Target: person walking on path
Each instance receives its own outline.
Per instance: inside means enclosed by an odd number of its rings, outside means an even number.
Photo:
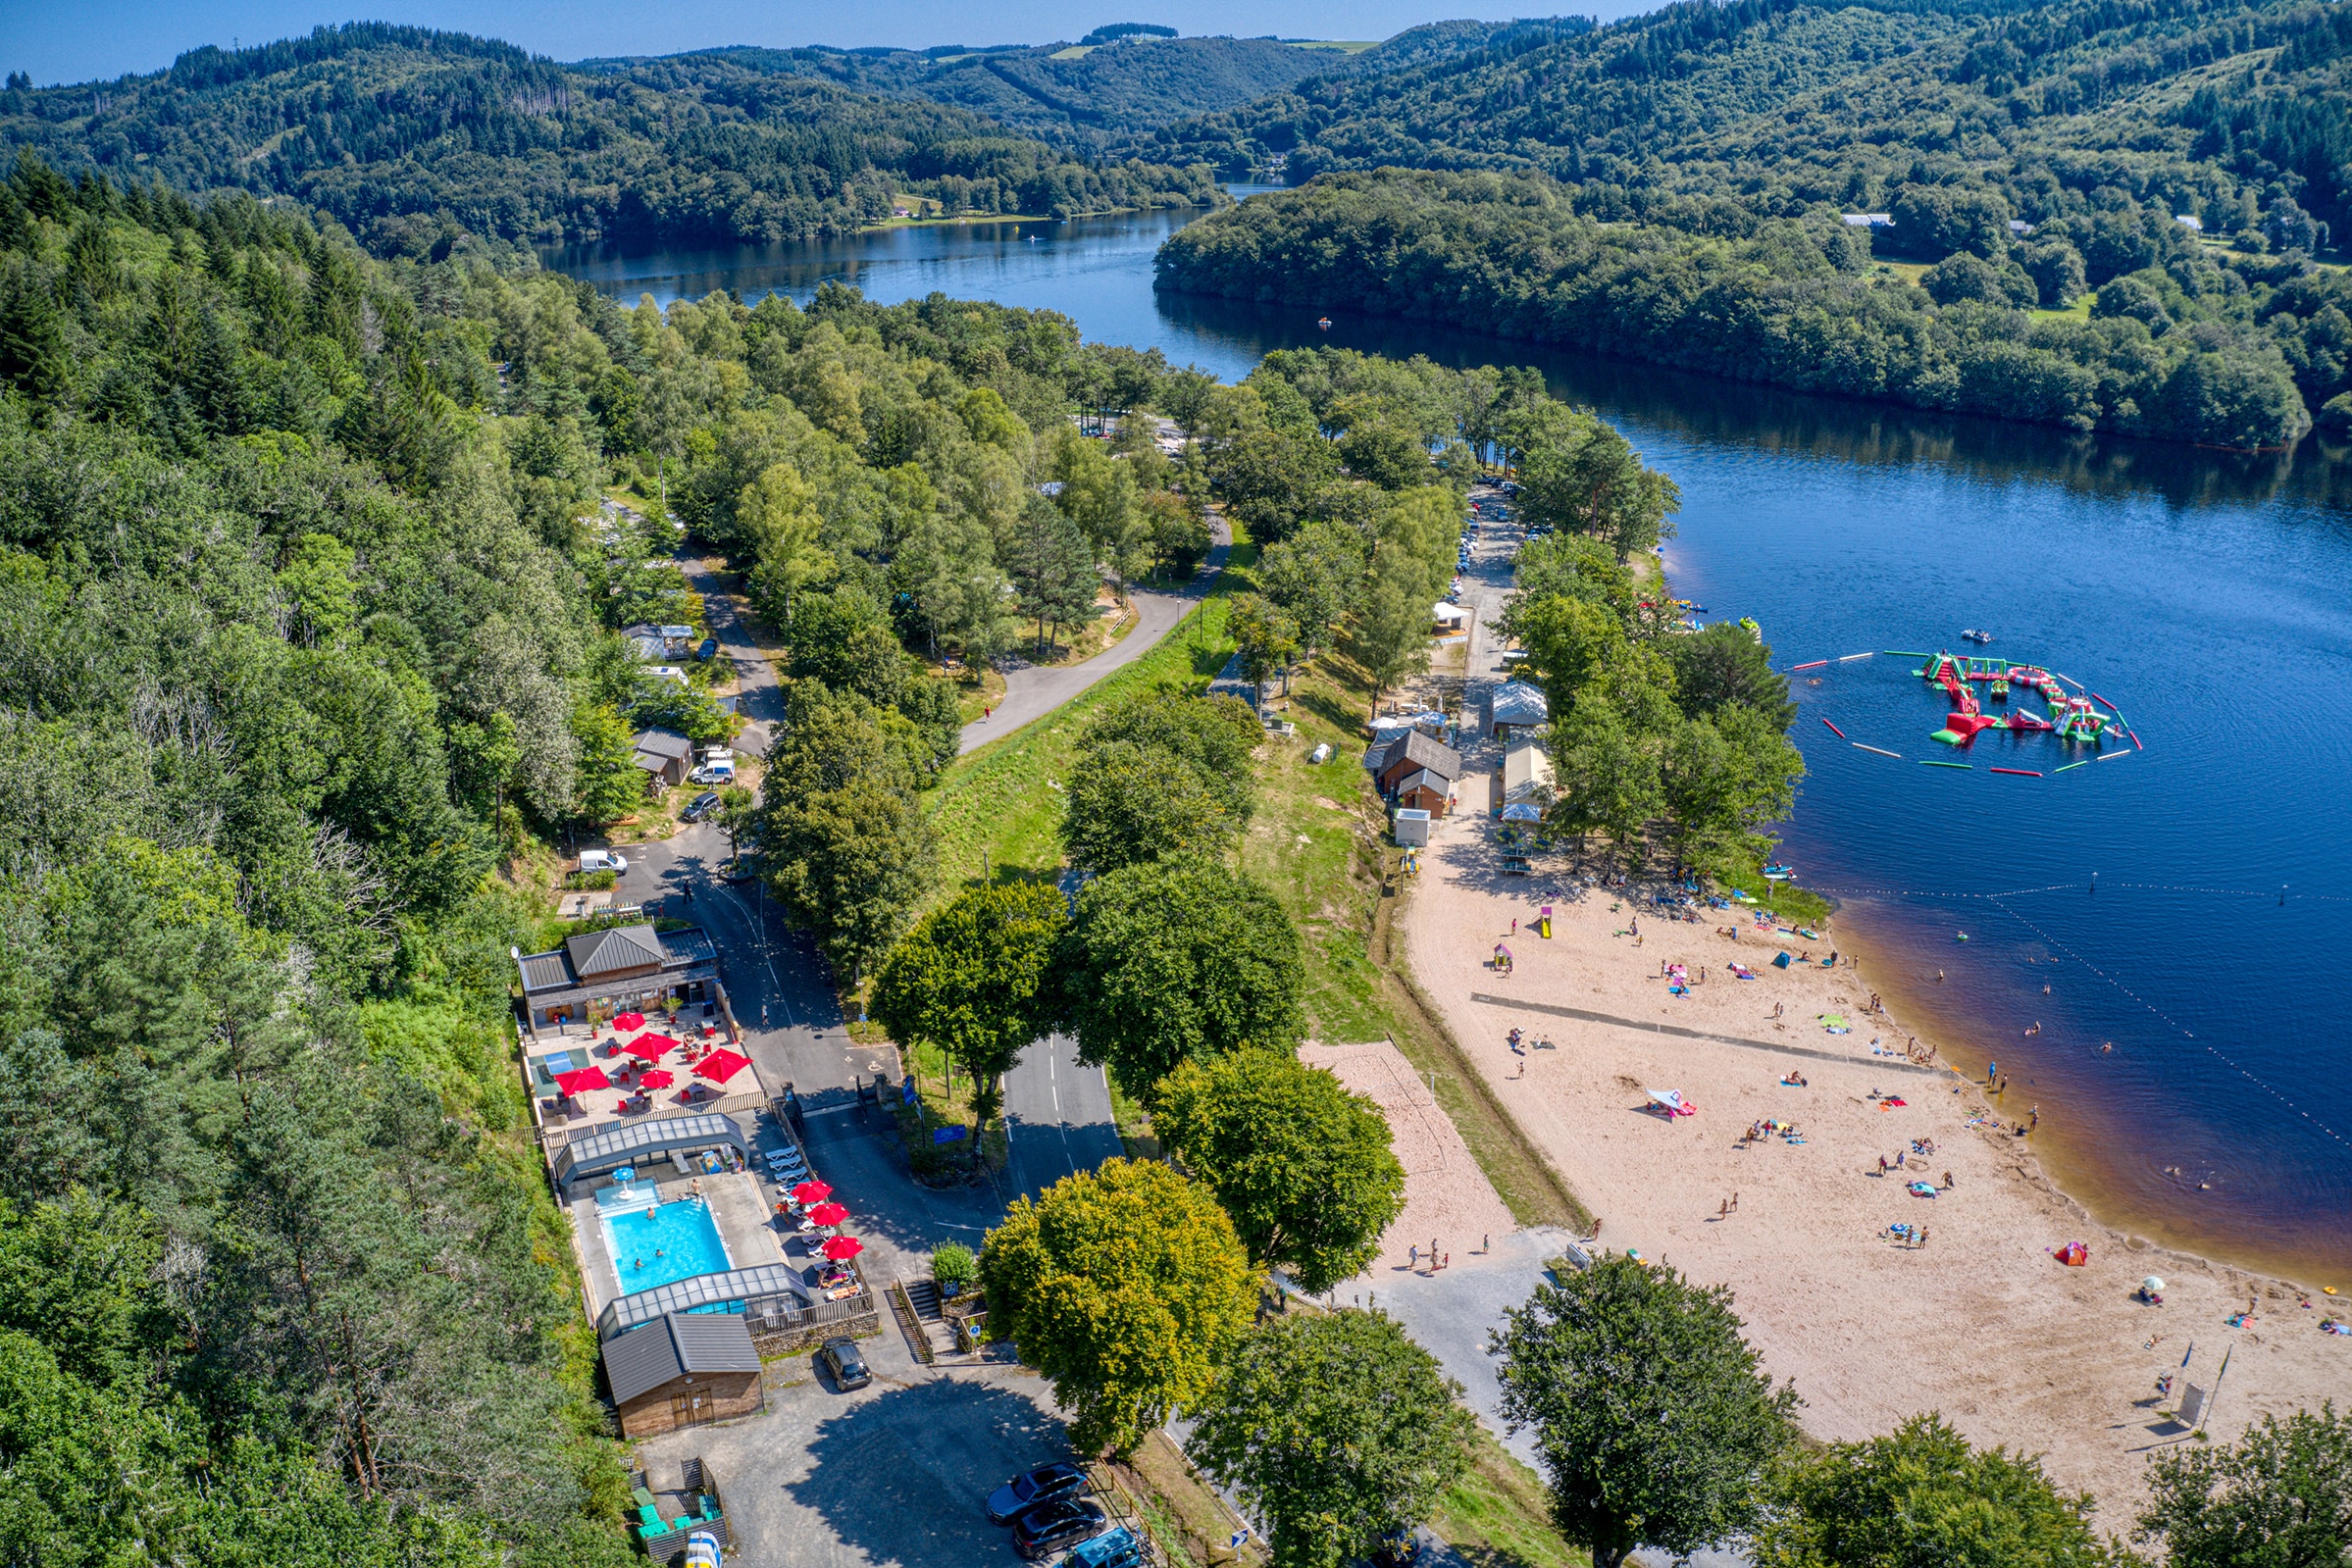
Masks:
[[[768,1004],[763,1001],[760,1012],[761,1029],[766,1030],[769,1026],[769,1011]]]

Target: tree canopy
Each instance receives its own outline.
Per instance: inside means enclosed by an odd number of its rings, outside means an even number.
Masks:
[[[1534,1432],[1556,1521],[1567,1540],[1590,1549],[1597,1568],[1615,1568],[1636,1545],[1652,1545],[1677,1554],[1747,1536],[1765,1520],[1767,1474],[1793,1438],[1794,1389],[1774,1390],[1743,1337],[1728,1290],[1694,1288],[1671,1270],[1606,1255],[1589,1268],[1539,1288],[1493,1335],[1507,1419]]]
[[[1334,1075],[1278,1052],[1252,1049],[1205,1061],[1186,1060],[1158,1085],[1153,1126],[1164,1145],[1218,1196],[1254,1261],[1280,1266],[1308,1294],[1319,1294],[1362,1270],[1373,1258],[1381,1236],[1403,1208],[1405,1172],[1391,1151],[1390,1127],[1376,1104],[1346,1089]]]
[[[1020,883],[966,889],[927,915],[894,945],[877,972],[869,1007],[872,1016],[900,1043],[935,1047],[974,1077],[975,1138],[995,1108],[1001,1078],[1025,1047],[1050,1029],[1047,968],[1069,912],[1063,894],[1048,885]]]
[[[1256,1309],[1258,1280],[1229,1219],[1206,1192],[1160,1164],[1114,1158],[1051,1185],[1038,1199],[1015,1198],[1002,1225],[989,1234],[980,1262],[994,1327],[1010,1335],[1024,1360],[1039,1367],[1053,1385],[1056,1400],[1074,1415],[1069,1438],[1079,1452],[1127,1451],[1167,1418],[1199,1409]]]
[[[1461,1388],[1385,1313],[1344,1309],[1328,1315],[1274,1315],[1241,1341],[1194,1430],[1186,1449],[1210,1476],[1238,1492],[1253,1516],[1265,1521],[1273,1562],[1280,1568],[1335,1568],[1369,1559],[1385,1540],[1427,1519],[1443,1492],[1465,1472],[1477,1425],[1458,1399]]]
[[[1079,1042],[1084,1061],[1106,1066],[1123,1090],[1146,1104],[1155,1100],[1158,1084],[1184,1060],[1221,1057],[1250,1044],[1287,1050],[1305,1033],[1301,997],[1303,959],[1298,933],[1272,896],[1249,877],[1217,863],[1149,862],[1109,873],[1086,885],[1055,957],[1063,1016]]]
[[[2169,1561],[2182,1568],[2334,1568],[2352,1548],[2352,1419],[2327,1402],[2319,1412],[2297,1411],[2283,1420],[2268,1412],[2233,1444],[2194,1448],[2182,1446],[2159,1453],[2150,1468],[2151,1501],[2137,1523],[2141,1538],[2163,1543]]]
[[[2059,1492],[2032,1457],[1975,1449],[1935,1413],[1914,1417],[1890,1434],[1860,1442],[1834,1444],[1819,1456],[1797,1462],[1780,1494],[1781,1506],[1757,1540],[1756,1556],[1762,1568],[1909,1568],[1965,1562],[1990,1568],[2099,1568],[2135,1561],[2101,1540],[2090,1524],[2091,1498]]]

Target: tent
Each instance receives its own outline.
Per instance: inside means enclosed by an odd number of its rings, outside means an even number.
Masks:
[[[592,1065],[557,1075],[554,1082],[562,1093],[568,1096],[590,1090],[611,1087],[611,1083],[600,1067]]]
[[[2088,1259],[2088,1250],[2083,1242],[2073,1241],[2059,1249],[2055,1255],[2062,1264],[2071,1267],[2086,1266]]]
[[[750,1064],[745,1056],[731,1049],[723,1049],[713,1053],[695,1066],[692,1072],[722,1085]]]

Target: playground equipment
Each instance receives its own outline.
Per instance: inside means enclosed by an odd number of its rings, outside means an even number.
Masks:
[[[2120,716],[2103,711],[2089,696],[2070,693],[2055,675],[2044,668],[1993,659],[1958,656],[1939,651],[1915,673],[1944,690],[1952,705],[1944,727],[1932,737],[1947,744],[1965,745],[1985,729],[2054,733],[2062,739],[2099,745],[2110,732],[2122,733]],[[2047,719],[2020,708],[1998,717],[1981,710],[1972,683],[1985,683],[1992,700],[2005,700],[2015,690],[2038,693],[2050,707]]]

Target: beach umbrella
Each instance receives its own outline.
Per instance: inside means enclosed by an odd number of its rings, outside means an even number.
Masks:
[[[821,1247],[822,1254],[828,1259],[834,1261],[844,1261],[862,1251],[863,1241],[851,1237],[834,1237],[826,1240]]]
[[[808,1218],[814,1223],[824,1226],[836,1226],[846,1220],[848,1212],[844,1206],[835,1202],[826,1201],[808,1210]]]
[[[797,1185],[791,1189],[791,1195],[797,1202],[808,1204],[817,1203],[830,1196],[834,1189],[827,1184],[820,1181],[811,1180]]]
[[[617,1015],[612,1021],[615,1031],[634,1031],[644,1027],[645,1017],[641,1012],[632,1011]]]
[[[655,1089],[670,1087],[674,1081],[674,1075],[666,1069],[648,1069],[639,1075],[639,1087],[650,1089]]]
[[[2143,1290],[2153,1292],[2161,1292],[2165,1288],[2165,1282],[2160,1278],[2152,1275],[2144,1278],[2141,1284]]]
[[[750,1064],[746,1057],[731,1049],[715,1051],[695,1065],[692,1072],[722,1085]]]
[[[609,1087],[611,1083],[600,1067],[592,1065],[556,1076],[555,1083],[564,1095],[575,1095],[585,1091]]]
[[[1649,1099],[1673,1111],[1678,1111],[1683,1108],[1685,1102],[1681,1092],[1677,1089],[1661,1090],[1647,1090]]]

